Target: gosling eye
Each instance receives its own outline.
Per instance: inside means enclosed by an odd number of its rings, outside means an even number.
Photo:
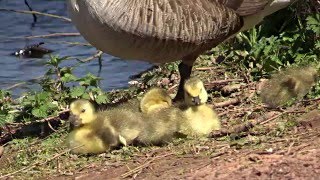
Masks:
[[[81,113],[83,113],[87,110],[83,109],[82,108]]]

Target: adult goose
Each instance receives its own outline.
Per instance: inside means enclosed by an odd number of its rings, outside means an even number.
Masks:
[[[125,59],[137,59],[154,63],[164,63],[182,60],[179,66],[179,70],[181,78],[176,100],[183,98],[183,85],[185,80],[190,76],[193,64],[199,55],[205,51],[214,47],[225,40],[232,35],[240,31],[247,30],[260,22],[266,16],[287,6],[295,0],[67,0],[68,4],[68,10],[73,23],[87,41],[97,48],[106,53]]]

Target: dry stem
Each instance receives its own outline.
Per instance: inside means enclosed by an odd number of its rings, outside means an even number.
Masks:
[[[82,145],[75,147],[71,149],[68,149],[62,152],[57,154],[51,158],[50,158],[47,160],[43,162],[39,161],[32,164],[32,165],[21,169],[13,172],[11,173],[6,174],[2,176],[0,176],[0,179],[4,179],[5,178],[16,174],[23,171],[29,170],[36,167],[36,166],[43,165],[63,155],[69,152],[74,149],[81,147]]]
[[[44,13],[36,11],[30,11],[22,10],[18,10],[10,9],[0,8],[0,11],[12,12],[19,13],[27,14],[38,15],[46,16],[59,19],[69,22],[71,22],[71,19],[65,17],[52,14]]]
[[[147,167],[153,162],[156,160],[166,157],[173,154],[174,153],[170,153],[160,156],[155,157],[149,161],[148,161],[140,166],[136,167],[137,168],[132,169],[126,173],[122,174],[121,177],[122,178],[126,178],[137,173]]]

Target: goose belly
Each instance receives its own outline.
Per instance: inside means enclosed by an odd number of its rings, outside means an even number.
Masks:
[[[133,59],[157,63],[161,63],[172,62],[180,59],[187,54],[191,54],[193,50],[194,52],[194,47],[189,44],[182,46],[183,42],[175,41],[167,41],[156,39],[149,37],[145,37],[141,36],[133,35],[124,31],[118,30],[108,25],[103,23],[94,17],[91,9],[85,4],[83,2],[70,0],[68,10],[69,8],[69,14],[72,21],[81,34],[87,41],[98,49],[104,52],[120,58],[130,60],[135,60]]]
[[[222,15],[209,15],[213,12],[222,13],[222,7],[212,5],[206,13],[200,13],[206,10],[206,7],[192,6],[195,11],[188,10],[191,8],[170,5],[176,12],[160,13],[154,11],[160,11],[158,7],[150,11],[152,15],[152,24],[146,20],[148,11],[144,10],[152,6],[145,7],[140,1],[134,0],[130,1],[118,0],[68,0],[68,10],[73,23],[86,40],[98,49],[109,54],[128,60],[133,59],[142,60],[155,63],[163,63],[176,61],[188,55],[197,55],[206,50],[211,48],[219,43],[230,35],[238,30],[239,17],[233,11],[225,9]],[[161,2],[166,4],[186,1],[180,0],[175,1],[164,0],[160,1],[152,1],[157,3]],[[134,1],[139,7],[132,10],[128,4],[132,6]],[[199,5],[201,5],[201,0],[187,1]],[[212,1],[204,1],[208,4]],[[197,15],[192,15],[193,11]],[[167,10],[165,7],[163,11]]]

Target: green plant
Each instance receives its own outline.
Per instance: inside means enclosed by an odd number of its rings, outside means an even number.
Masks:
[[[95,76],[90,73],[83,77],[79,78],[74,75],[72,71],[76,67],[61,67],[62,62],[69,59],[68,57],[51,56],[47,63],[48,69],[44,76],[41,80],[40,83],[42,90],[39,92],[29,92],[20,98],[16,99],[12,99],[9,92],[0,90],[0,125],[4,125],[5,123],[20,122],[31,122],[38,119],[47,118],[45,117],[56,115],[68,105],[72,99],[79,98],[83,98],[95,100],[99,104],[108,103],[109,101],[108,94],[98,87],[99,82],[101,78]],[[74,85],[78,84],[78,86]]]
[[[234,62],[241,64],[251,72],[254,77],[258,79],[262,76],[268,76],[272,72],[286,66],[290,66],[292,64],[302,65],[318,61],[320,53],[320,42],[319,38],[320,20],[320,15],[315,12],[306,10],[312,7],[306,7],[307,3],[303,3],[298,5],[283,10],[265,19],[265,21],[260,25],[246,32],[239,33],[234,40],[221,46],[220,47],[224,54],[227,54],[226,58]],[[305,7],[302,11],[300,7]]]

